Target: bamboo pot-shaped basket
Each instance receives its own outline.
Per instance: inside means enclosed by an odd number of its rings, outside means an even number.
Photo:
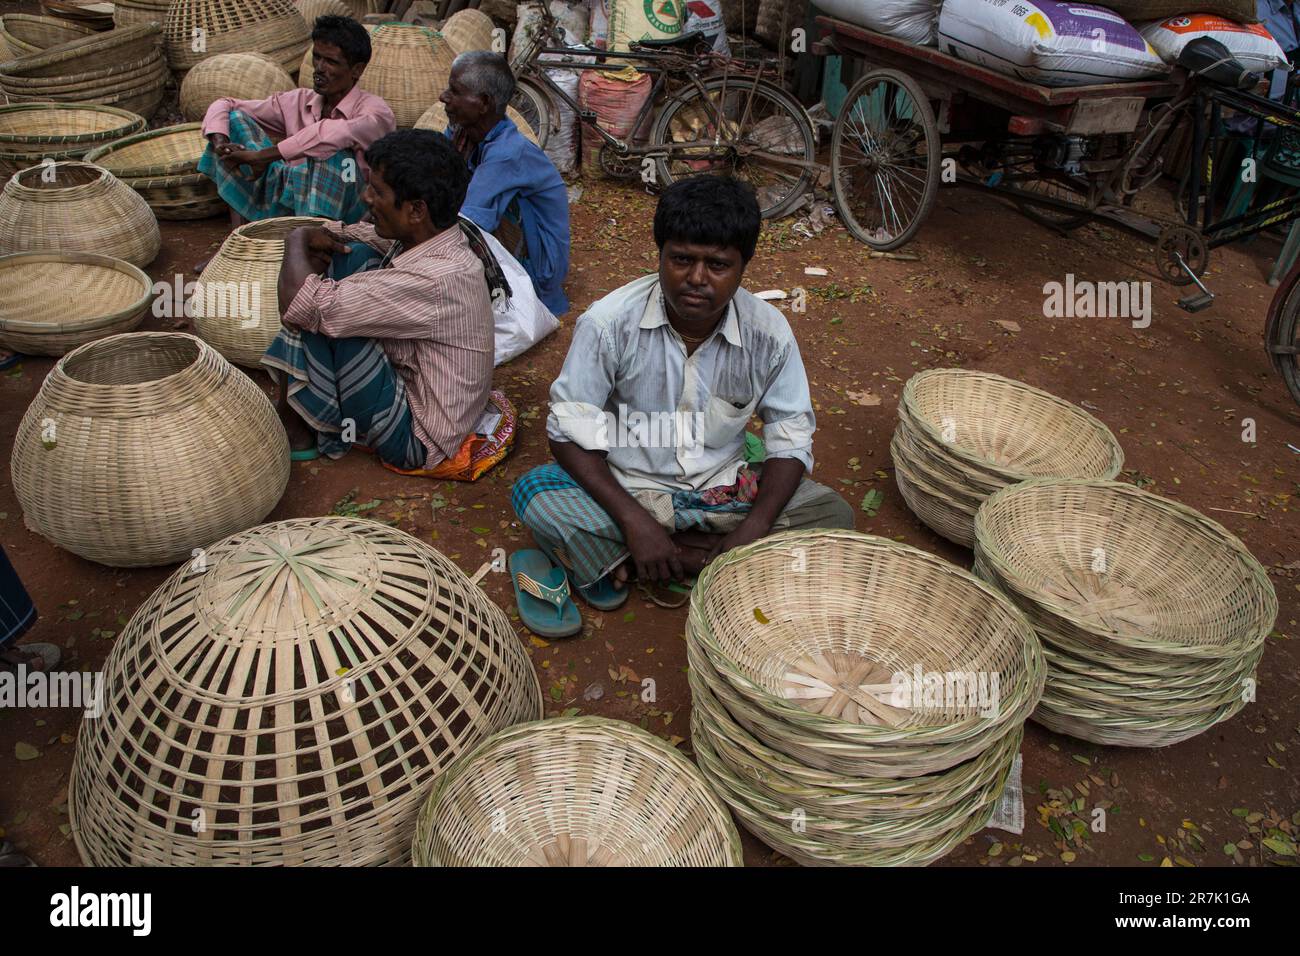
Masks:
[[[973,517],[982,502],[990,495],[1012,484],[1034,477],[1115,478],[1123,466],[1123,452],[1110,429],[1086,411],[1044,391],[995,374],[961,369],[931,369],[914,375],[905,385],[898,409],[899,423],[890,446],[899,490],[911,510],[935,532],[967,548],[974,545]]]
[[[85,343],[135,329],[143,319],[153,299],[153,281],[138,268],[120,260],[92,253],[21,253],[0,257],[0,346],[26,354],[58,356]]]
[[[200,123],[192,123],[148,131],[124,138],[93,150],[86,155],[86,160],[107,168],[143,197],[159,220],[199,219],[218,214],[226,208],[212,180],[197,171],[198,163],[207,146]]]
[[[278,300],[278,281],[286,238],[294,228],[321,224],[326,220],[310,217],[280,217],[247,223],[231,233],[199,277],[193,303],[193,321],[198,334],[231,362],[251,368],[260,368],[261,358],[282,327]]]
[[[1015,485],[989,498],[976,515],[976,572],[1007,594],[1033,623],[1048,653],[1047,687],[1034,719],[1054,730],[1099,743],[1130,746],[1164,746],[1187,739],[1240,711],[1252,696],[1247,691],[1277,615],[1277,596],[1265,570],[1238,539],[1220,525],[1186,506],[1120,482],[1038,479]]]
[[[364,76],[363,85],[366,90],[383,98],[393,111],[399,128],[412,128],[424,113],[434,104],[447,85],[454,53],[441,35],[425,27],[398,23],[384,23],[372,33],[372,57]]]
[[[144,268],[156,258],[162,244],[158,221],[143,198],[105,169],[84,162],[66,161],[27,169],[15,174],[0,191],[0,254],[34,251],[87,252],[106,254]]]
[[[201,62],[185,76],[180,88],[180,110],[188,122],[201,122],[213,102],[223,97],[250,100],[266,99],[275,93],[296,89],[291,76],[273,59],[261,53],[229,53],[215,55]]]
[[[531,664],[506,615],[451,561],[414,537],[374,521],[324,516],[266,524],[214,544],[174,573],[130,619],[104,666],[103,714],[82,723],[69,788],[69,819],[80,856],[89,865],[407,865],[420,806],[445,768],[496,731],[541,716],[541,692]]]
[[[15,172],[41,162],[46,157],[55,160],[80,159],[99,146],[144,130],[145,118],[130,112],[97,105],[52,104],[0,106],[0,174],[7,178]]]
[[[287,73],[296,69],[310,41],[310,29],[290,0],[173,0],[164,29],[168,59],[178,78],[182,78],[202,60],[222,53],[263,53],[279,64]],[[206,41],[204,50],[194,51],[194,30],[199,30]]]
[[[443,132],[447,127],[449,123],[445,108],[441,102],[435,102],[416,122],[414,128],[439,132]],[[512,106],[507,106],[506,117],[511,120],[522,135],[536,145],[537,138],[529,123]]]
[[[8,50],[13,58],[24,57],[67,42],[95,35],[96,31],[82,25],[63,19],[26,14],[12,13],[0,16],[0,40]]]
[[[115,567],[155,566],[190,559],[192,551],[258,522],[277,504],[288,481],[288,440],[272,405],[256,384],[195,337],[181,334],[136,332],[84,344],[59,360],[24,416],[14,444],[11,472],[15,491],[30,529],[83,558]]]
[[[453,14],[442,24],[439,31],[451,48],[454,56],[469,51],[491,50],[494,25],[492,19],[485,13],[477,9],[463,9]]]
[[[523,724],[498,732],[442,774],[420,813],[412,852],[416,866],[676,866],[709,867],[743,865],[739,836],[727,812],[696,769],[684,756],[660,739],[626,722],[596,717],[573,717]]]

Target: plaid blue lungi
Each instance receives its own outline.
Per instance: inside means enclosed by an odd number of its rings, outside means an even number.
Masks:
[[[238,214],[249,220],[288,216],[318,216],[351,224],[359,221],[368,209],[360,198],[365,185],[353,150],[341,150],[326,159],[308,159],[294,166],[282,160],[271,163],[260,178],[253,179],[250,167],[242,166],[238,174],[231,172],[218,158],[210,144],[199,161],[198,170],[213,180],[222,199]],[[255,150],[268,148],[274,144],[257,122],[239,110],[232,110],[229,115],[230,141],[242,148]]]

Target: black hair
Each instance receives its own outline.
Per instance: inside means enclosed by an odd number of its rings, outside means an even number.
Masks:
[[[402,129],[388,134],[370,146],[365,155],[368,165],[381,173],[383,179],[393,191],[398,204],[419,200],[425,203],[432,223],[439,229],[445,229],[456,223],[459,211],[464,201],[470,180],[470,173],[463,158],[442,133],[417,129]]]
[[[667,241],[677,241],[700,245],[736,248],[740,251],[743,263],[748,264],[754,255],[761,226],[761,214],[753,187],[734,177],[702,174],[674,182],[661,194],[654,218],[653,231],[655,241],[661,252]]]
[[[321,41],[338,47],[349,65],[368,64],[372,54],[370,35],[360,23],[353,18],[334,15],[327,15],[316,18],[311,35],[312,42]]]

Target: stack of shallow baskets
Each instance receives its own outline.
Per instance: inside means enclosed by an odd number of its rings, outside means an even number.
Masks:
[[[1110,430],[1086,411],[1029,385],[990,373],[960,369],[932,369],[916,374],[906,384],[898,407],[899,423],[890,446],[901,496],[918,518],[940,535],[967,548],[974,546],[974,515],[985,498],[1007,486],[1034,477],[1116,478],[1123,464],[1123,452]]]
[[[212,180],[198,172],[198,164],[207,145],[198,122],[137,133],[95,149],[86,155],[86,161],[107,169],[142,196],[159,220],[184,220],[208,218],[226,209]]]
[[[119,107],[150,118],[160,105],[169,75],[159,42],[161,32],[157,24],[142,24],[134,27],[113,30],[64,43],[0,65],[0,85],[11,103],[54,102],[94,103]]]
[[[1277,614],[1277,598],[1264,568],[1227,529],[1185,506],[1120,482],[1057,479],[1026,481],[990,497],[976,514],[976,573],[1003,591],[1028,617],[1042,641],[1048,664],[1047,687],[1034,719],[1050,729],[1102,744],[1156,747],[1183,741],[1236,714],[1254,698],[1254,674]]]
[[[968,573],[932,555],[889,540],[855,533],[820,530],[779,534],[723,555],[705,570],[694,589],[687,628],[693,743],[702,772],[745,827],[770,846],[807,865],[890,865],[930,863],[987,824],[999,800],[1023,735],[1023,723],[1042,695],[1045,666],[1041,647],[1027,621],[1003,596]]]
[[[144,118],[128,111],[105,106],[49,103],[45,104],[28,104],[0,107],[0,176],[6,179],[14,173],[39,163],[46,158],[56,161],[82,158],[89,152],[105,144],[140,132],[146,125]]]
[[[114,26],[118,28],[146,23],[155,23],[161,26],[165,23],[171,0],[114,0]]]
[[[97,31],[63,19],[25,14],[6,14],[0,18],[0,54],[5,54],[4,59],[15,58],[34,54],[60,44],[95,35]]]

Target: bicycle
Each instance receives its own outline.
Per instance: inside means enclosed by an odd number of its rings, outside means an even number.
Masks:
[[[561,103],[572,109],[585,131],[600,137],[599,163],[610,176],[666,186],[678,179],[701,173],[734,175],[754,185],[763,218],[778,218],[797,206],[825,166],[816,162],[816,134],[806,110],[791,94],[767,79],[774,61],[731,59],[706,50],[704,34],[692,33],[661,41],[646,40],[632,43],[628,52],[578,51],[561,45],[560,28],[544,3],[538,31],[512,63],[518,89],[510,105],[529,123],[541,146],[558,127]],[[653,117],[647,142],[640,144],[615,136],[599,126],[595,112],[586,110],[548,75],[554,70],[621,72],[629,66],[654,78],[651,91],[632,124],[633,136]],[[576,56],[591,56],[595,62],[579,62]],[[541,60],[544,54],[562,59]]]

